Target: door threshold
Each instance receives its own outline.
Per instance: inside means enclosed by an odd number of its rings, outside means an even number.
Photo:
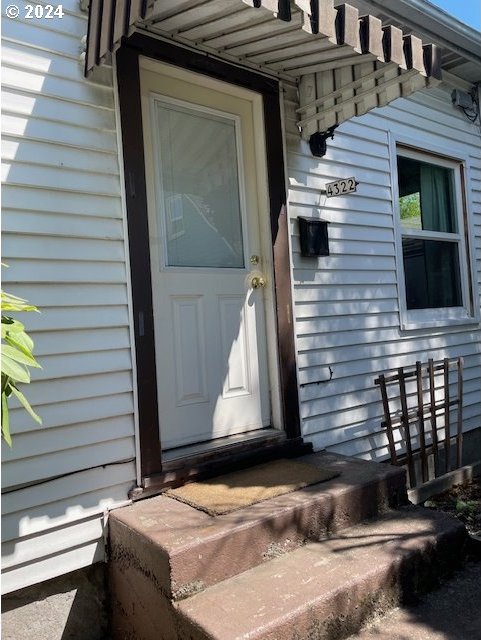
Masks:
[[[193,444],[174,448],[162,452],[162,463],[163,469],[169,469],[178,467],[180,461],[185,462],[187,459],[192,460],[192,458],[206,460],[214,456],[217,458],[221,455],[229,455],[232,449],[244,445],[249,449],[249,445],[257,447],[263,441],[270,443],[274,441],[283,441],[286,437],[284,432],[273,428],[268,427],[240,434],[233,435]]]
[[[294,458],[312,452],[312,444],[303,442],[303,438],[288,438],[285,432],[269,428],[260,430],[239,436],[233,436],[204,443],[204,451],[201,444],[170,450],[171,460],[166,462],[163,458],[161,472],[143,478],[142,486],[133,488],[129,493],[129,498],[133,500],[143,499],[157,495],[168,488],[180,486],[188,482],[205,479],[282,458]]]

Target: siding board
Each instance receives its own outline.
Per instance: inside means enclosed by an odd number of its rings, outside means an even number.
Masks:
[[[302,390],[311,390],[319,396],[307,398],[307,394],[302,393],[302,398],[305,403],[303,413],[306,418],[330,414],[348,408],[354,408],[349,404],[345,405],[345,397],[351,394],[358,395],[364,390],[369,390],[370,397],[366,396],[365,405],[373,403],[375,415],[379,418],[377,431],[380,427],[382,414],[379,388],[373,384],[375,376],[359,376],[353,375],[352,379],[345,378],[336,380],[337,395],[331,394],[327,380],[324,384],[312,385]],[[466,380],[467,388],[466,392],[465,405],[476,403],[476,393],[479,389],[479,382],[475,377]],[[324,424],[322,431],[328,430],[333,427],[331,419]]]
[[[342,301],[348,304],[360,300],[367,300],[371,301],[373,298],[373,291],[363,286],[350,283],[349,285],[336,285],[328,283],[321,287],[315,287],[299,284],[296,289],[296,308],[301,308],[303,304],[319,301]],[[397,297],[397,287],[394,285],[385,285],[381,288],[374,291],[375,299],[387,299],[391,300]]]
[[[50,307],[59,307],[86,306],[90,307],[114,305],[127,305],[127,288],[125,284],[110,285],[109,287],[105,287],[101,284],[92,284],[88,285],[78,284],[74,288],[67,284],[58,284],[54,291],[50,285],[38,284],[33,286],[28,284],[16,284],[15,287],[17,292],[20,297],[33,301],[44,311]]]
[[[114,351],[106,350],[101,352],[101,357],[93,357],[93,355],[88,353],[77,353],[74,359],[70,355],[42,356],[42,369],[35,371],[35,380],[56,380],[60,378],[65,378],[77,376],[90,375],[120,371],[130,371],[131,367],[130,353],[128,349],[118,349]]]
[[[49,405],[42,405],[41,412],[43,423],[51,427],[61,427],[75,420],[75,424],[132,414],[134,409],[132,395],[129,391],[124,393],[119,393],[114,396],[104,395],[91,398],[84,398],[67,402],[58,401]],[[13,408],[11,418],[16,424],[15,433],[21,433],[34,432],[38,430],[38,424],[32,420],[28,423],[25,419],[23,410]]]
[[[125,264],[112,262],[85,262],[61,260],[53,261],[17,259],[6,254],[4,257],[10,268],[5,271],[5,282],[13,282],[68,283],[125,283],[126,279]],[[34,317],[30,324],[39,321]]]
[[[352,255],[339,255],[331,254],[328,261],[317,260],[317,265],[312,265],[313,261],[305,258],[299,255],[293,254],[292,259],[294,268],[298,273],[300,279],[309,279],[309,272],[316,272],[315,276],[311,275],[316,282],[320,269],[324,275],[332,270],[337,273],[343,270],[352,271],[359,269],[366,271],[373,271],[376,273],[383,271],[393,270],[394,260],[394,256],[372,255],[365,255],[360,259]]]
[[[20,43],[34,50],[39,49],[43,51],[66,56],[73,59],[79,60],[79,47],[81,36],[68,35],[56,32],[54,39],[52,33],[45,29],[38,26],[35,21],[31,20],[27,23],[20,20],[10,20],[4,19],[2,22],[2,35],[3,39],[16,43]]]
[[[3,72],[3,81],[5,87],[35,94],[40,93],[47,97],[90,105],[96,105],[113,108],[112,92],[100,85],[89,85],[81,80],[80,71],[77,80],[69,80],[49,74],[27,72],[17,68],[6,67]],[[51,118],[56,114],[51,114]],[[61,104],[56,107],[60,108]]]
[[[394,370],[399,367],[411,365],[416,354],[403,352],[396,358],[388,357],[373,357],[372,359],[362,358],[354,360],[325,363],[309,367],[300,367],[301,396],[303,400],[308,401],[329,395],[341,395],[353,390],[360,391],[365,388],[371,388],[380,371]],[[462,351],[465,355],[465,364],[464,377],[466,381],[473,380],[479,383],[478,370],[481,360],[474,344],[469,345],[463,344],[457,347],[458,352]],[[334,385],[318,383],[321,371],[331,366]],[[438,354],[426,352],[425,357],[430,357]]]
[[[298,318],[297,324],[298,336],[319,336],[323,342],[325,333],[350,332],[373,329],[378,330],[379,326],[386,327],[395,327],[398,323],[398,314],[394,313],[382,313],[374,307],[368,313],[360,314],[348,313],[344,315],[331,316],[327,323],[325,317]]]
[[[336,363],[336,368],[368,360],[378,362],[378,373],[401,366],[407,366],[409,360],[404,360],[402,364],[397,364],[404,357],[411,359],[411,364],[419,358],[420,354],[418,345],[411,340],[400,341],[396,343],[391,340],[361,346],[353,345],[343,347],[342,343],[336,348],[324,350],[321,341],[317,350],[312,349],[305,352],[299,352],[299,362],[302,368],[331,366]],[[448,339],[440,341],[436,335],[423,341],[422,354],[424,358],[443,359],[446,353],[457,352],[470,354],[477,353],[477,342],[475,338],[469,341],[464,333],[450,335]]]
[[[7,161],[15,161],[16,163],[41,164],[45,167],[50,167],[74,170],[80,172],[92,172],[109,176],[118,174],[118,164],[116,156],[102,151],[96,152],[92,151],[86,152],[81,149],[70,148],[65,146],[60,148],[56,145],[45,143],[25,140],[11,139],[4,137],[2,141],[2,158]]]
[[[433,350],[437,349],[441,352],[444,348],[448,347],[455,341],[452,334],[443,334],[439,332],[422,340],[422,346],[414,346],[413,338],[409,336],[399,336],[399,331],[394,326],[386,329],[371,329],[356,332],[348,331],[345,335],[326,332],[321,337],[315,336],[300,337],[298,341],[299,352],[317,349],[321,351],[327,347],[341,349],[351,347],[354,353],[357,349],[359,354],[365,353],[368,357],[377,352],[393,355],[401,348],[403,343],[414,354],[418,349],[420,354],[424,354],[428,350],[427,341],[431,344]],[[472,341],[477,343],[477,337],[473,334]],[[340,357],[339,351],[336,356]]]
[[[132,487],[132,480],[110,486],[104,484],[100,490],[82,494],[75,497],[75,502],[73,506],[71,496],[65,500],[58,499],[40,507],[32,506],[28,507],[28,517],[19,518],[16,512],[2,516],[2,534],[5,541],[14,540],[19,537],[24,537],[39,534],[50,529],[62,527],[75,522],[83,518],[102,515],[105,510],[125,500],[125,496]],[[117,466],[122,469],[126,466],[129,476],[136,473],[132,463]],[[115,466],[109,466],[108,470],[113,470]],[[80,474],[76,474],[70,477],[76,478]]]
[[[393,249],[392,244],[384,243],[380,241],[374,242],[365,241],[365,242],[352,242],[334,239],[330,231],[334,229],[332,224],[329,228],[329,247],[332,255],[346,255],[363,257],[371,255],[376,256],[393,256]],[[300,239],[296,236],[292,236],[292,249],[295,254],[299,254],[299,258],[303,258],[300,255]]]
[[[323,414],[329,427],[331,436],[335,437],[335,442],[338,443],[342,440],[342,434],[345,429],[351,430],[354,428],[350,426],[356,424],[363,425],[363,429],[370,423],[375,425],[376,429],[369,434],[369,437],[378,438],[385,435],[381,433],[381,415],[379,412],[379,396],[373,392],[369,401],[365,404],[353,406],[349,405],[340,407],[335,404],[328,405],[328,411],[323,410]],[[319,433],[317,425],[318,414],[314,412],[307,415],[303,415],[303,420],[307,436]],[[468,413],[472,408],[476,412],[476,406],[479,402],[479,393],[466,394],[463,409],[463,415],[465,410],[467,419]],[[330,442],[325,445],[328,447],[333,443]],[[339,433],[332,432],[339,429]],[[364,391],[364,396],[368,393]]]
[[[392,210],[390,204],[387,202],[372,200],[361,196],[354,201],[348,201],[344,198],[340,198],[337,202],[326,202],[326,198],[316,190],[305,187],[296,186],[290,189],[290,201],[294,204],[307,205],[313,207],[322,209],[324,218],[330,221],[330,217],[339,222],[348,222],[352,223],[356,218],[356,213],[368,214],[363,219],[367,224],[371,221],[372,226],[379,226],[388,225],[392,216]],[[390,217],[383,220],[378,214],[383,214]]]
[[[20,89],[14,87],[6,88],[2,93],[2,112],[7,113],[14,113],[29,116],[34,115],[38,118],[93,128],[112,130],[115,128],[115,116],[111,103],[104,106],[100,104],[85,104],[70,100],[66,98],[50,97],[46,94],[28,90],[25,86]]]
[[[54,35],[50,36],[54,39],[57,35],[71,36],[75,38],[81,38],[84,33],[86,24],[86,15],[75,12],[64,11],[61,20],[49,19],[44,16],[39,18],[35,17],[34,23],[37,28],[45,30]],[[16,20],[28,25],[33,21],[30,19],[26,19],[21,11],[19,16]],[[43,5],[48,4],[44,2]]]
[[[44,485],[38,485],[17,489],[9,493],[4,493],[2,497],[2,508],[5,515],[21,514],[25,510],[40,506],[54,505],[60,502],[64,502],[75,496],[78,508],[90,507],[94,506],[98,508],[99,504],[91,499],[89,495],[105,488],[110,490],[114,487],[122,485],[131,479],[133,470],[133,463],[126,463],[79,472],[71,475],[50,481]],[[23,531],[21,535],[25,535],[29,532]],[[48,489],[47,494],[44,488]]]
[[[34,432],[29,432],[25,434],[19,434],[16,438],[15,448],[9,449],[4,455],[4,462],[12,462],[23,458],[40,456],[64,450],[66,440],[70,447],[74,448],[91,445],[97,442],[106,442],[119,437],[128,437],[131,427],[129,416],[123,416],[75,425],[70,424],[64,427],[55,428],[43,427]]]
[[[13,566],[30,562],[40,555],[44,556],[58,553],[62,551],[62,540],[57,531],[53,531],[37,537],[36,547],[34,550],[28,540],[15,543],[6,542],[3,546],[3,566],[8,569]],[[76,546],[88,541],[94,541],[99,539],[102,534],[102,522],[97,518],[82,523],[77,526],[70,540],[71,546]]]
[[[67,542],[65,546],[67,550],[45,557],[39,557],[33,562],[16,566],[9,570],[4,571],[2,577],[2,593],[6,593],[29,586],[35,583],[51,579],[63,574],[88,566],[105,559],[105,551],[102,539],[98,539],[93,542],[72,547],[70,543],[70,528],[58,531],[58,536]]]
[[[377,297],[375,301],[370,300],[362,302],[358,301],[340,302],[336,303],[330,302],[314,304],[302,303],[298,303],[295,310],[296,318],[300,321],[310,319],[319,319],[328,316],[338,317],[347,316],[363,315],[372,313],[377,314],[384,312],[388,312],[393,310],[393,304],[392,300],[388,298],[384,300]]]
[[[88,17],[79,11],[77,0],[65,0],[63,20],[3,20],[3,91],[2,148],[4,259],[10,267],[4,271],[4,288],[37,304],[42,312],[23,318],[35,343],[35,352],[43,368],[34,372],[27,396],[44,420],[41,427],[18,406],[12,403],[11,419],[14,447],[3,451],[3,563],[2,590],[9,592],[104,559],[104,511],[124,503],[135,481],[134,407],[125,242],[113,87],[84,80],[80,54]],[[101,75],[106,80],[111,69]]]
[[[67,332],[45,332],[41,333],[31,332],[31,336],[35,343],[35,353],[40,357],[45,355],[87,353],[95,354],[109,349],[120,348],[129,348],[130,344],[128,328],[124,327],[118,328],[106,327],[108,328],[96,328],[95,332],[88,330],[70,330]]]
[[[2,119],[3,123],[3,130],[6,135],[15,136],[35,141],[52,142],[90,149],[97,151],[106,150],[115,152],[116,146],[116,138],[114,133],[77,126],[77,124],[65,124],[34,117],[35,116],[11,115],[5,114]]]
[[[34,456],[10,463],[6,462],[3,467],[4,482],[9,486],[35,482],[57,476],[103,465],[114,464],[119,462],[134,459],[135,451],[131,437],[126,437],[77,448],[63,450],[43,455],[39,457]],[[88,459],[88,467],[85,466]]]
[[[56,76],[65,78],[70,81],[76,77],[81,77],[83,73],[79,58],[68,58],[67,56],[39,50],[25,45],[9,41],[6,38],[2,50],[2,58],[3,64],[13,67],[27,70],[27,71],[39,73],[50,73]]]
[[[129,320],[127,311],[125,306],[110,306],[104,308],[97,306],[94,313],[89,307],[81,306],[83,307],[59,308],[50,307],[47,312],[37,314],[29,318],[29,327],[32,332],[47,331],[67,331],[86,328],[95,329],[103,327],[113,327],[128,326]]]
[[[75,378],[57,379],[55,385],[50,384],[48,381],[38,380],[29,388],[29,400],[41,411],[40,406],[47,404],[52,404],[60,399],[64,402],[81,399],[86,396],[92,399],[100,396],[115,395],[115,393],[124,393],[132,390],[132,376],[130,372],[118,372],[105,375],[85,376],[81,379]],[[12,407],[16,405],[12,401]]]
[[[66,237],[71,238],[123,240],[123,228],[122,221],[91,216],[78,217],[59,214],[53,214],[9,209],[5,208],[2,210],[3,216],[2,225],[4,233],[25,234],[30,235],[37,226],[40,215],[42,222],[42,226],[37,232],[37,236]],[[63,304],[64,296],[57,303]]]
[[[76,238],[74,239],[63,237],[61,239],[44,236],[39,240],[35,235],[27,235],[15,236],[11,234],[5,234],[3,248],[5,256],[14,256],[18,259],[41,259],[47,254],[52,261],[72,260],[82,262],[86,261],[107,262],[124,262],[124,246],[122,240],[110,240]]]
[[[122,218],[122,213],[120,198],[116,198],[85,193],[76,193],[75,197],[71,197],[67,190],[50,191],[41,189],[25,187],[19,188],[15,186],[4,185],[2,192],[2,202],[4,207],[14,210],[18,209],[22,210],[51,213],[57,213],[65,215],[82,216],[89,218],[97,215],[101,218]],[[81,217],[77,219],[80,224],[85,224]]]
[[[2,169],[2,181],[23,186],[39,187],[50,190],[57,190],[61,184],[68,183],[71,192],[93,192],[110,196],[115,196],[118,188],[118,177],[110,175],[87,172],[74,171],[61,167],[55,168],[40,166],[36,164],[15,161],[10,163],[4,162]]]

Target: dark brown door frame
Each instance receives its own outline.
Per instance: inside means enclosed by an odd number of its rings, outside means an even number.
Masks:
[[[210,76],[260,93],[263,98],[274,273],[280,383],[284,428],[287,440],[299,442],[301,438],[296,367],[288,235],[289,231],[286,207],[286,195],[279,90],[278,81],[196,52],[136,33],[123,43],[117,54],[117,71],[125,178],[135,336],[140,433],[141,471],[144,482],[163,474],[160,443],[155,353],[146,187],[140,88],[139,56],[143,55]]]

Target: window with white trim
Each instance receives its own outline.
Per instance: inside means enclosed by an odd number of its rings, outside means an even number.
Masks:
[[[465,220],[462,193],[461,166],[459,161],[442,158],[402,147],[397,147],[397,221],[400,264],[401,314],[403,328],[413,328],[465,321],[472,318],[469,272],[466,243]]]

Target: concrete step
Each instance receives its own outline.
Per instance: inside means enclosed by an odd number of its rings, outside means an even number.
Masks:
[[[357,634],[351,636],[348,640],[430,640],[481,640],[481,608],[480,604],[481,562],[472,560],[439,588],[430,593],[413,606],[396,608],[380,619],[376,619]]]
[[[398,468],[332,454],[309,454],[297,460],[337,470],[341,474],[332,480],[266,501],[222,516],[212,517],[187,505],[163,496],[142,500],[128,507],[111,512],[109,520],[110,563],[127,572],[134,567],[149,574],[164,596],[174,600],[181,599],[301,546],[308,540],[317,540],[380,514],[388,508],[407,502],[404,471]]]
[[[177,617],[171,636],[159,634],[156,638],[174,638],[184,640],[339,640],[359,630],[363,622],[374,614],[379,614],[431,587],[439,575],[453,569],[460,561],[467,532],[460,522],[447,516],[418,507],[406,507],[367,524],[361,524],[321,542],[307,544],[301,548],[229,579],[174,605]],[[162,632],[167,634],[171,631],[165,627]]]

